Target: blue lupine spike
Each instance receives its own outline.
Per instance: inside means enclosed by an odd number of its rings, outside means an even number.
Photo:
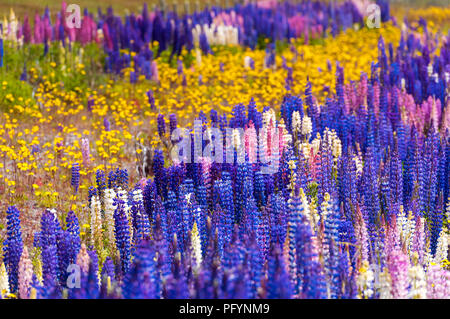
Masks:
[[[80,288],[74,289],[69,289],[69,299],[97,299],[100,293],[99,286],[98,266],[98,262],[97,255],[91,251],[88,251],[89,257],[89,264],[87,273],[82,271],[81,273]]]
[[[162,137],[165,135],[166,131],[166,126],[164,116],[163,114],[159,114],[157,118],[158,130],[159,136]]]
[[[164,158],[163,154],[161,150],[155,150],[153,161],[153,172],[155,177],[154,180],[158,193],[158,195],[164,198],[166,197],[166,193],[167,191],[166,186],[164,180],[165,180],[166,170],[164,167]]]
[[[318,258],[316,250],[313,246],[312,235],[309,224],[304,220],[297,224],[296,239],[296,259],[298,283],[299,288],[297,289],[301,298],[310,299],[319,299],[326,298],[325,280]]]
[[[326,264],[326,270],[328,271],[328,275],[330,287],[330,293],[329,297],[333,299],[338,298],[339,292],[340,281],[339,274],[339,244],[341,241],[339,232],[340,226],[341,217],[340,213],[340,209],[336,200],[333,200],[331,210],[327,216],[324,223],[324,237],[328,251],[325,262]]]
[[[117,179],[116,172],[113,170],[111,170],[108,174],[108,187],[109,189],[113,189],[117,188]]]
[[[175,257],[173,265],[173,271],[168,277],[164,285],[162,296],[167,299],[185,299],[189,297],[189,293],[188,284],[183,265],[181,263],[181,255],[178,253]]]
[[[430,246],[432,255],[434,256],[436,252],[437,244],[438,239],[441,232],[442,227],[443,223],[443,197],[442,192],[439,197],[438,205],[436,207],[431,213],[430,211],[430,221],[431,227],[430,231],[431,235],[430,242]]]
[[[104,262],[103,263],[101,274],[102,279],[103,278],[106,276],[110,277],[111,281],[115,279],[115,271],[113,261],[110,256],[107,256]]]
[[[58,276],[58,268],[57,239],[57,235],[59,227],[59,223],[54,213],[47,209],[42,216],[41,221],[40,246],[42,250],[41,256],[42,260],[42,274],[44,282],[44,286],[49,287],[53,287],[56,285]]]
[[[289,299],[293,297],[293,292],[289,277],[285,267],[280,245],[272,245],[270,254],[268,260],[268,278],[266,284],[266,298],[271,299]]]
[[[299,277],[297,275],[298,270],[297,257],[296,259],[297,240],[297,226],[301,221],[303,217],[303,213],[304,207],[297,190],[296,189],[296,194],[291,195],[288,207],[288,226],[289,252],[289,273],[294,289],[295,293],[298,293],[298,282]]]
[[[69,257],[70,263],[74,263],[76,260],[76,258],[81,247],[80,232],[79,223],[78,219],[76,215],[73,211],[69,211],[69,212],[66,218],[66,230],[68,233],[69,238],[70,236]]]
[[[156,186],[155,182],[154,182],[149,179],[146,183],[144,188],[143,193],[144,206],[145,212],[150,221],[153,221],[155,217],[154,215],[156,207],[156,201],[157,193]]]
[[[67,281],[68,272],[67,271],[68,267],[71,263],[72,256],[71,245],[71,237],[69,232],[61,229],[59,229],[57,235],[56,233],[57,243],[58,267],[58,279],[60,284],[64,286]]]
[[[125,273],[129,270],[131,258],[131,242],[129,225],[127,216],[124,209],[124,203],[122,199],[117,198],[115,199],[116,207],[114,214],[115,228],[115,232],[116,246],[119,251],[122,271]]]
[[[265,186],[263,176],[261,172],[262,171],[258,171],[256,172],[255,173],[255,180],[254,187],[255,199],[257,200],[259,207],[266,206],[266,201]]]
[[[76,194],[78,192],[80,175],[79,170],[80,170],[79,165],[78,163],[74,163],[72,166],[72,172],[71,185],[74,189],[74,193]]]
[[[251,98],[250,103],[249,102],[247,109],[249,110],[247,111],[248,117],[248,122],[252,121],[257,131],[262,127],[262,117],[261,113],[257,111],[256,103],[255,102],[253,98]]]
[[[22,234],[20,222],[20,211],[14,206],[8,206],[6,213],[7,223],[7,227],[6,231],[7,235],[5,242],[3,244],[3,256],[5,265],[8,275],[8,280],[11,292],[17,291],[18,287],[18,277],[19,263],[22,253],[23,247]]]
[[[127,169],[120,169],[117,175],[117,171],[116,174],[118,180],[117,182],[119,187],[120,187],[123,189],[127,189],[128,187],[128,174]]]
[[[103,200],[103,197],[104,191],[106,188],[106,180],[105,175],[103,170],[99,169],[96,172],[96,178],[97,188],[97,192],[101,200]]]

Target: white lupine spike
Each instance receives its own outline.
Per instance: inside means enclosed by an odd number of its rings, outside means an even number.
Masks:
[[[292,143],[293,139],[291,134],[287,133],[287,130],[283,136],[283,138],[285,145],[288,145]]]
[[[108,242],[110,249],[113,249],[115,246],[115,233],[114,235],[115,225],[114,214],[115,208],[114,199],[116,196],[115,190],[111,189],[106,189],[105,192],[105,222],[106,234]]]
[[[19,25],[19,23],[17,19],[13,10],[12,11],[11,9],[10,14],[9,24],[5,24],[3,30],[4,28],[4,32],[6,32],[6,40],[11,40],[9,41],[17,42],[17,33]]]
[[[191,202],[192,193],[189,193],[185,195],[186,202],[188,205],[192,203]]]
[[[311,134],[312,130],[312,123],[311,118],[306,115],[304,115],[302,121],[301,133],[306,136]]]
[[[90,213],[91,231],[91,244],[95,246],[98,249],[102,247],[102,227],[101,204],[98,196],[96,195],[91,198],[91,209]]]
[[[233,147],[238,150],[241,144],[241,137],[238,129],[233,129],[232,134],[232,141]]]
[[[358,156],[354,155],[353,158],[354,163],[355,161],[356,168],[356,172],[359,178],[362,174],[363,170],[363,166],[361,158]]]
[[[398,214],[396,219],[397,223],[396,222],[397,231],[400,235],[403,240],[405,239],[407,230],[406,231],[407,225],[407,219],[404,211],[403,206],[400,207],[400,211]]]
[[[409,298],[414,299],[425,299],[427,294],[426,282],[425,273],[421,265],[416,265],[414,266],[409,268],[408,273],[409,281],[411,285],[410,287],[409,294]]]
[[[314,154],[317,154],[318,153],[320,149],[321,139],[319,134],[318,133],[318,137],[314,139],[311,143],[312,149],[313,147]]]
[[[427,271],[433,259],[433,257],[431,253],[431,250],[430,245],[427,245],[426,250],[424,256],[424,260],[423,264],[425,271]]]
[[[392,290],[391,281],[391,280],[389,272],[385,270],[386,271],[381,272],[379,276],[378,282],[378,286],[379,298],[382,299],[392,299],[391,288]]]
[[[301,188],[299,193],[302,204],[304,210],[303,213],[310,223],[311,225],[314,223],[314,219],[312,215],[311,217],[310,205],[308,201],[308,199],[304,192],[305,191]]]
[[[0,265],[0,296],[4,297],[10,293],[9,287],[8,276],[5,265],[3,262]]]
[[[275,112],[272,108],[269,108],[265,113],[264,111],[262,118],[263,116],[263,126],[268,126],[270,123],[271,121],[275,126],[276,121],[276,117]]]
[[[204,24],[203,26],[197,25],[192,29],[194,44],[198,46],[201,33],[203,31],[210,45],[238,45],[238,28],[233,26],[228,26],[221,24],[218,25],[214,23],[210,24],[212,25]]]
[[[196,268],[198,269],[200,266],[202,262],[202,256],[201,243],[200,236],[198,230],[197,224],[195,221],[194,223],[191,234],[191,245],[192,249],[193,257],[196,262]]]
[[[132,192],[133,196],[133,201],[135,201],[135,202],[140,204],[143,205],[143,194],[141,189],[136,189]]]
[[[447,259],[448,253],[448,240],[447,235],[444,229],[442,229],[438,238],[436,251],[434,259],[434,263],[439,264],[441,264],[442,261]]]
[[[431,77],[433,72],[433,67],[431,63],[430,63],[427,68],[428,76]]]
[[[300,114],[298,111],[294,111],[292,115],[292,128],[295,134],[301,132],[302,124],[302,122]]]
[[[321,204],[321,207],[322,217],[324,221],[326,220],[328,215],[329,215],[330,209],[330,195],[327,193],[325,193],[324,196],[324,198]]]
[[[201,49],[200,51],[197,47],[197,49],[195,49],[196,56],[196,60],[197,66],[200,66],[202,63],[202,58]]]
[[[299,151],[301,151],[302,152],[305,159],[309,159],[310,153],[310,144],[308,143],[301,143],[299,146]]]
[[[357,286],[359,291],[358,296],[358,298],[362,299],[363,298],[370,298],[373,294],[374,279],[375,279],[373,271],[369,268],[369,265],[367,261],[363,261],[363,265],[360,269],[358,277],[356,281]]]
[[[412,211],[409,211],[407,222],[407,227],[408,235],[406,239],[408,241],[406,242],[409,252],[409,248],[411,247],[414,236],[415,230],[416,232],[415,226],[416,228],[416,222],[413,214]]]

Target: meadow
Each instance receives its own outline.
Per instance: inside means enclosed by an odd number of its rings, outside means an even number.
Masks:
[[[80,28],[69,28],[59,2],[51,1],[37,5],[24,0],[0,5],[0,14],[5,13],[0,34],[0,298],[352,298],[450,298],[450,266],[448,252],[450,209],[450,33],[450,6],[426,6],[410,2],[407,10],[397,2],[375,1],[381,8],[381,28],[368,28],[365,8],[369,1],[313,1],[191,5],[188,15],[179,3],[177,12],[137,1],[107,1],[99,11],[91,1],[78,1],[84,10]],[[78,276],[81,285],[74,287],[72,280]]]

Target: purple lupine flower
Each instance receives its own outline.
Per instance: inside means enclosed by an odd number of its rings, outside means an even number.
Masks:
[[[104,118],[103,122],[105,131],[110,131],[110,123],[107,117],[104,117]]]
[[[151,89],[147,91],[146,94],[148,98],[148,102],[150,105],[152,110],[153,110],[157,107],[155,107],[155,103],[154,94],[152,90]]]
[[[39,238],[39,244],[42,251],[41,255],[42,257],[42,267],[43,269],[42,274],[44,282],[44,286],[50,288],[55,286],[57,282],[58,274],[58,267],[57,242],[57,233],[60,228],[59,223],[54,213],[50,210],[46,210],[42,216],[41,221],[41,230]]]
[[[177,119],[176,114],[172,113],[169,116],[169,122],[170,134],[171,136],[173,132],[177,127]]]
[[[3,254],[4,261],[8,274],[8,278],[10,289],[13,292],[17,291],[18,287],[18,268],[23,248],[22,234],[20,222],[20,213],[18,209],[14,206],[9,206],[6,211],[7,223],[7,235],[6,240],[3,244]]]
[[[22,81],[26,82],[27,80],[27,71],[26,64],[24,64],[23,70],[20,76],[20,81]]]
[[[166,131],[166,125],[165,121],[164,116],[163,114],[159,114],[157,118],[157,124],[159,136],[162,137],[165,135]]]
[[[156,299],[157,293],[155,283],[155,271],[156,273],[155,252],[151,240],[141,240],[138,245],[136,250],[135,257],[131,266],[130,270],[124,279],[123,292],[124,297],[128,299]]]
[[[74,193],[77,194],[79,186],[80,172],[80,168],[78,163],[73,163],[72,166],[72,172],[71,185],[74,189]]]
[[[116,246],[120,253],[120,258],[121,268],[124,273],[127,273],[130,267],[131,255],[131,239],[128,218],[124,208],[125,203],[121,199],[117,198],[115,199],[116,207],[114,214],[115,226],[115,232]]]

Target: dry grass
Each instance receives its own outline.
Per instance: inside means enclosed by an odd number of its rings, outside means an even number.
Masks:
[[[13,8],[17,16],[22,17],[25,15],[32,16],[36,13],[42,14],[45,7],[48,6],[53,16],[60,10],[61,10],[62,0],[42,0],[38,1],[28,0],[0,0],[0,16],[9,15],[10,8]],[[66,0],[66,4],[78,4],[82,9],[87,8],[92,12],[96,12],[98,7],[102,8],[103,11],[111,5],[117,14],[123,14],[129,12],[137,12],[141,10],[145,2],[151,10],[154,5],[159,6],[160,4],[160,0],[149,0],[145,1],[141,0],[104,0],[100,1],[86,0]],[[177,12],[183,12],[185,0],[176,0],[174,1],[166,1],[166,6],[172,8],[174,3],[177,3]],[[201,6],[208,3],[212,4],[216,4],[216,1],[195,0],[190,2],[191,11],[194,9],[196,2]],[[222,6],[225,2],[221,0],[219,2]],[[227,3],[232,3],[231,0]]]

